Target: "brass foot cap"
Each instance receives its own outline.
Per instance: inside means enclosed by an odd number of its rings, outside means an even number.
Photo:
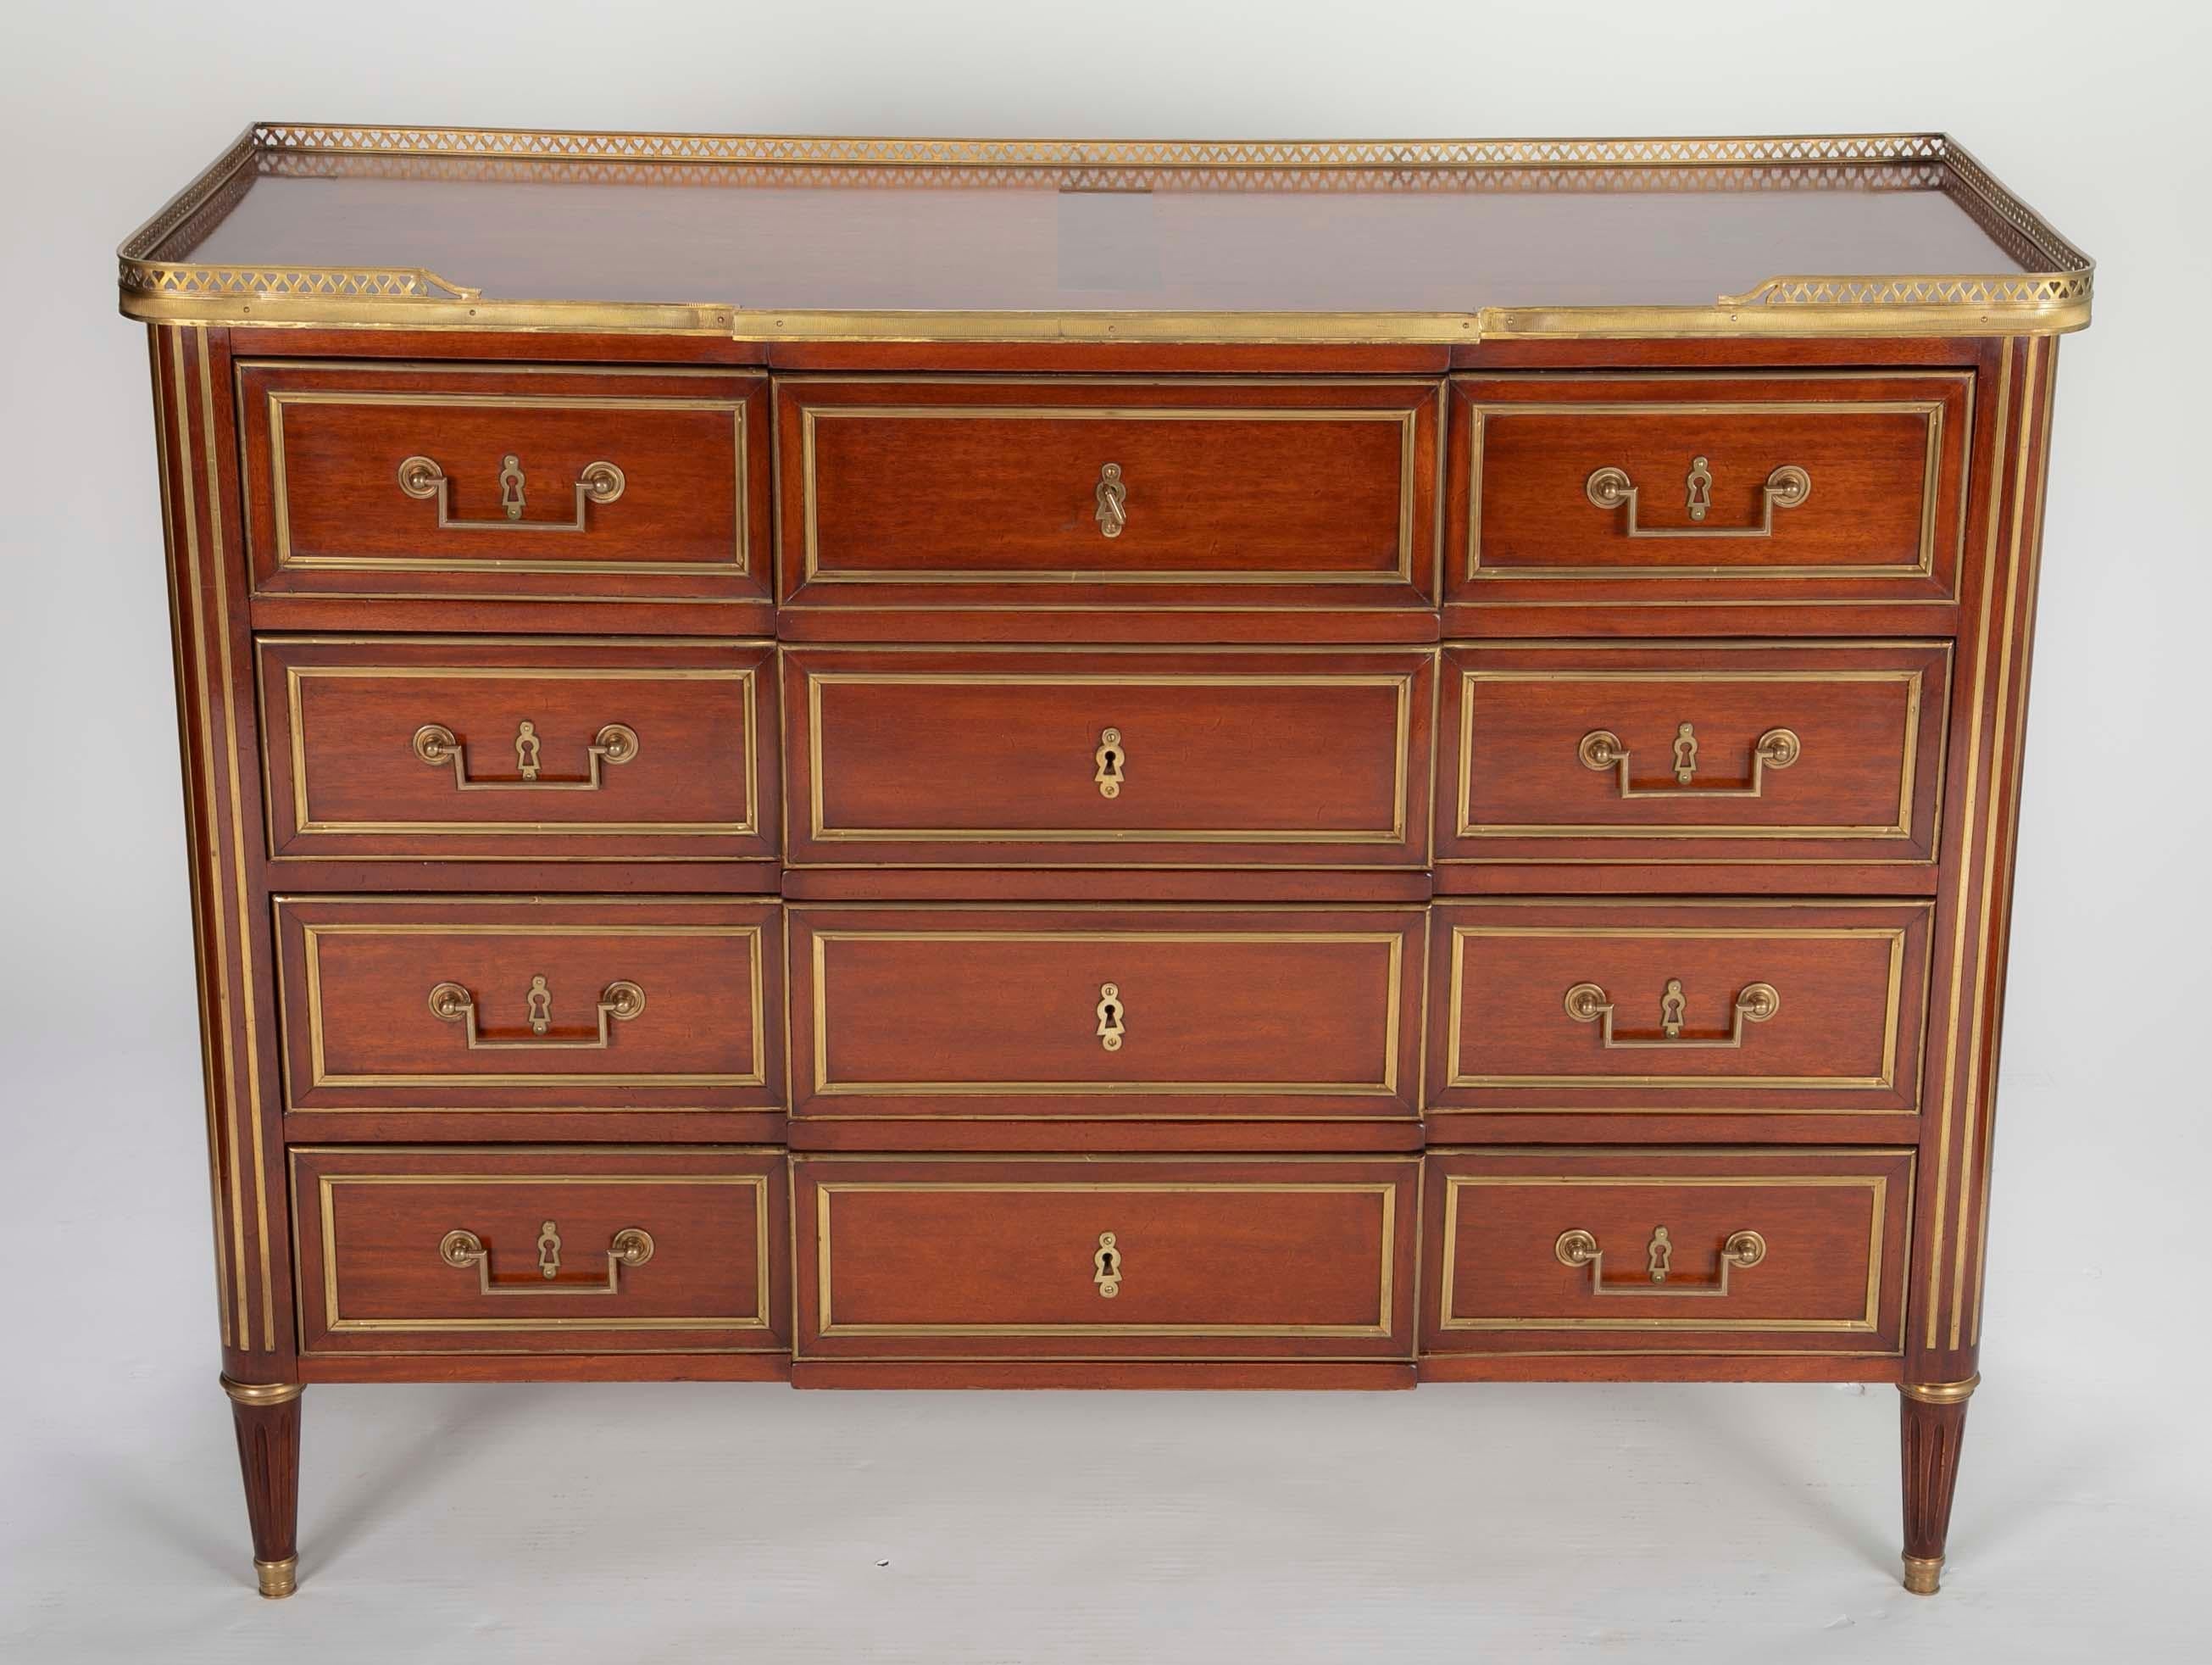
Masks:
[[[296,1587],[297,1555],[277,1560],[254,1560],[254,1565],[258,1581],[259,1595],[267,1599],[282,1599],[294,1595]]]
[[[1932,1595],[1939,1591],[1941,1574],[1944,1563],[1942,1557],[1918,1558],[1907,1555],[1902,1558],[1904,1569],[1903,1583],[1907,1592],[1922,1595]]]

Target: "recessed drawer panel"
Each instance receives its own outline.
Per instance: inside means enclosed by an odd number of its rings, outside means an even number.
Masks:
[[[1697,602],[1713,600],[1906,601],[1954,599],[1965,505],[1964,467],[1973,379],[1969,372],[1753,376],[1673,373],[1594,378],[1513,375],[1454,381],[1450,600],[1466,602]]]
[[[908,597],[931,605],[1073,606],[1095,612],[1140,605],[1425,607],[1433,604],[1439,387],[1437,382],[977,378],[897,381],[799,378],[779,381],[784,599],[809,606],[878,605]]]
[[[1423,1320],[1425,1352],[1738,1352],[1893,1353],[1900,1350],[1906,1240],[1911,1209],[1911,1150],[1803,1149],[1784,1151],[1556,1149],[1432,1152],[1426,1160],[1425,1286],[1433,1291]]]
[[[787,1179],[779,1151],[739,1149],[309,1147],[291,1150],[303,1352],[307,1354],[779,1353],[788,1346]]]
[[[781,910],[775,903],[632,897],[525,901],[454,899],[277,898],[288,1107],[295,1112],[371,1110],[416,1112],[576,1111],[780,1108]]]
[[[1912,1113],[1917,1108],[1930,904],[1891,902],[1439,902],[1434,912],[1429,1107],[1446,1112]]]
[[[1639,643],[1526,645],[1465,644],[1446,652],[1444,723],[1455,761],[1437,832],[1440,861],[1506,862],[1933,861],[1951,650],[1945,645],[1905,643],[1662,646]]]
[[[794,736],[789,749],[793,864],[1106,867],[1269,866],[1419,867],[1425,864],[1434,655],[1428,650],[1373,653],[1211,650],[1204,653],[805,649],[786,650],[784,686]]]
[[[819,1118],[1274,1119],[1401,1119],[1417,1114],[1415,1074],[1424,916],[1419,910],[1213,909],[1118,906],[1047,910],[981,908],[791,908],[795,1114]]]
[[[701,857],[772,862],[778,845],[774,649],[761,643],[460,638],[348,639],[265,637],[258,643],[272,854],[281,858],[477,858],[637,862]]]
[[[746,372],[551,369],[547,367],[246,362],[238,368],[250,553],[258,594],[359,598],[769,600],[767,381]]]
[[[793,1165],[799,1223],[799,1356],[827,1358],[1405,1357],[1409,1351],[1417,1162],[1409,1159],[1205,1160],[841,1159],[799,1157]]]

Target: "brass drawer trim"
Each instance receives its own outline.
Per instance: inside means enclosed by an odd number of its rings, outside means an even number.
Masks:
[[[818,671],[807,667],[810,836],[817,841],[884,842],[1103,843],[1260,843],[1399,845],[1405,841],[1408,815],[1410,735],[1413,690],[1419,674],[1130,674],[1120,675],[1056,673],[859,672]],[[822,689],[836,685],[1044,687],[1387,687],[1395,691],[1393,818],[1389,828],[1371,830],[1258,829],[1166,829],[1133,827],[1001,829],[830,827],[826,822]]]
[[[761,800],[757,707],[760,665],[740,667],[626,668],[499,667],[382,664],[359,665],[285,665],[294,835],[419,834],[592,839],[611,835],[758,837]],[[461,820],[326,820],[316,819],[310,806],[302,692],[309,678],[328,680],[455,680],[525,684],[534,681],[735,681],[743,685],[745,819],[733,822],[628,821],[496,823]],[[269,795],[271,818],[278,808],[273,789]],[[271,857],[276,856],[271,819]]]
[[[1447,1088],[1684,1089],[1698,1090],[1889,1089],[1895,1085],[1898,1042],[1904,992],[1904,959],[1908,928],[1794,927],[1529,927],[1453,925],[1448,995]],[[1873,1076],[1740,1076],[1584,1074],[1562,1075],[1465,1075],[1460,1070],[1466,943],[1469,938],[1555,938],[1610,939],[1632,938],[1668,940],[1717,939],[1753,941],[1886,940],[1889,947],[1881,1070]],[[1607,1113],[1601,1105],[1577,1113]],[[1741,1113],[1763,1113],[1753,1107]]]
[[[816,1180],[817,1283],[820,1339],[869,1336],[1130,1336],[1388,1338],[1391,1333],[1399,1182],[1332,1181],[1173,1182],[1109,1181],[835,1181]],[[835,1193],[916,1192],[984,1193],[1074,1193],[1102,1195],[1217,1194],[1245,1197],[1308,1194],[1376,1195],[1382,1205],[1378,1318],[1370,1325],[1261,1324],[951,1323],[929,1324],[836,1323],[832,1314],[831,1198]]]
[[[1717,839],[1909,839],[1914,835],[1913,808],[1917,778],[1920,725],[1928,672],[1915,668],[1894,670],[1860,669],[1837,671],[1744,670],[1462,670],[1457,832],[1461,838],[1603,838],[1662,840]],[[1808,685],[1898,682],[1907,687],[1897,814],[1887,826],[1844,824],[1645,826],[1611,823],[1543,823],[1474,822],[1472,819],[1473,750],[1478,683],[1803,683]],[[1698,791],[1683,793],[1683,801],[1699,802]]]
[[[763,929],[760,925],[435,924],[415,922],[301,922],[310,1062],[309,1089],[678,1086],[761,1087],[766,1085],[767,1032],[775,1018],[765,1007]],[[617,940],[693,936],[741,938],[747,942],[753,1029],[751,1068],[743,1075],[638,1072],[509,1072],[335,1075],[326,1066],[320,951],[323,938],[343,936],[426,936],[594,937]],[[288,1037],[294,1032],[282,978],[278,982],[279,1026]],[[291,1089],[287,1046],[287,1112],[298,1111]],[[518,1113],[562,1113],[561,1107],[519,1108]],[[348,1113],[375,1108],[348,1106]]]
[[[1592,578],[1741,580],[1820,578],[1899,582],[1930,580],[1934,575],[1944,445],[1943,400],[1765,399],[1656,401],[1467,401],[1469,461],[1467,546],[1463,578],[1470,582]],[[1683,415],[1717,418],[1751,415],[1846,415],[1852,414],[1919,415],[1926,425],[1918,561],[1910,567],[1830,564],[1684,566],[1621,563],[1573,566],[1483,566],[1480,562],[1485,439],[1491,418],[1519,415],[1547,417]],[[1818,372],[1820,380],[1884,379],[1951,382],[1966,396],[1960,453],[1971,453],[1973,375],[1956,371],[1860,372]],[[1613,375],[1607,381],[1636,382],[1760,380],[1793,374],[1731,371]],[[1963,549],[1969,489],[1961,478],[1955,544]],[[1470,381],[1530,380],[1528,376],[1474,375]]]
[[[332,1333],[386,1333],[766,1330],[771,1328],[769,1174],[349,1174],[327,1172],[318,1174],[317,1217],[320,1222],[325,1329]],[[345,1318],[341,1314],[334,1193],[337,1186],[499,1186],[542,1187],[574,1185],[746,1187],[754,1192],[757,1268],[756,1312],[750,1316],[607,1318],[571,1316]],[[319,1350],[303,1345],[302,1351],[351,1353],[351,1350]]]
[[[276,570],[392,571],[699,576],[748,575],[746,407],[744,400],[654,396],[404,393],[270,388],[266,394]],[[734,535],[731,558],[726,562],[696,562],[301,555],[293,549],[284,425],[286,406],[314,405],[408,407],[434,411],[467,408],[515,411],[700,412],[728,413],[733,420]],[[590,531],[589,527],[550,527],[526,521],[483,523],[481,529],[523,531]],[[507,374],[506,366],[486,365],[484,374]],[[586,367],[577,367],[578,375],[599,374]],[[461,529],[442,524],[431,530]]]
[[[802,583],[957,584],[1268,584],[1311,586],[1415,583],[1418,427],[1424,404],[1404,409],[1157,406],[805,405],[800,406],[803,549]],[[1370,422],[1392,424],[1401,430],[1398,561],[1390,571],[1241,571],[1066,568],[1036,570],[982,567],[904,570],[865,568],[821,569],[818,528],[817,428],[822,419],[1084,421],[1107,422]],[[1075,481],[1071,487],[1073,501],[1087,491],[1103,491],[1103,482]],[[1285,512],[1285,535],[1294,535],[1295,512]]]
[[[1874,1333],[1879,1327],[1888,1191],[1887,1174],[1827,1175],[1664,1174],[1636,1176],[1446,1174],[1439,1290],[1440,1331],[1578,1330],[1633,1331],[1675,1329],[1704,1332]],[[1873,1196],[1864,1309],[1861,1316],[1848,1320],[1777,1319],[1727,1320],[1700,1316],[1559,1318],[1459,1316],[1455,1310],[1455,1266],[1461,1192],[1472,1186],[1725,1188],[1866,1188]]]
[[[1159,930],[1020,931],[831,929],[811,930],[812,1096],[921,1095],[997,1097],[1048,1095],[1075,1096],[1166,1094],[1231,1096],[1347,1095],[1397,1097],[1405,939],[1399,932],[1287,932]],[[827,944],[839,941],[951,942],[1124,942],[1145,944],[1185,942],[1285,944],[1367,944],[1388,948],[1383,1064],[1379,1081],[1345,1083],[1277,1083],[1096,1080],[1055,1082],[832,1082],[828,1072]]]

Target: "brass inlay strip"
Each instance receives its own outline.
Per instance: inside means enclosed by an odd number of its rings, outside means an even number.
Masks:
[[[550,666],[493,667],[393,664],[335,665],[285,663],[286,710],[289,738],[290,782],[297,834],[380,834],[396,833],[591,838],[615,835],[754,837],[759,834],[760,793],[757,702],[759,667],[634,667],[585,668]],[[733,822],[624,820],[495,822],[465,820],[325,820],[317,819],[310,807],[307,728],[303,708],[305,685],[311,679],[327,682],[422,680],[514,683],[518,687],[544,681],[735,682],[741,685],[744,708],[742,738],[746,809],[744,820]],[[421,729],[410,741],[410,748],[427,763],[441,759],[425,754]],[[635,753],[634,730],[622,730],[631,737],[619,762]]]
[[[1144,930],[1041,931],[846,930],[812,930],[811,1011],[813,1031],[813,1095],[817,1096],[906,1095],[963,1096],[1180,1095],[1397,1096],[1405,936],[1397,932],[1205,931]],[[1335,1083],[1141,1080],[929,1082],[831,1081],[828,1058],[827,944],[846,942],[910,942],[936,944],[966,942],[1127,943],[1154,946],[1176,943],[1232,943],[1258,945],[1373,945],[1387,948],[1386,1009],[1381,1070],[1376,1081]]]
[[[1462,668],[1457,833],[1460,838],[1600,838],[1652,839],[1793,839],[1815,838],[1890,839],[1911,839],[1922,704],[1928,673],[1919,669],[1787,670],[1492,670]],[[1900,765],[1897,814],[1887,825],[1822,824],[1634,825],[1563,822],[1476,822],[1472,819],[1473,757],[1477,686],[1481,684],[1680,684],[1736,683],[1815,686],[1895,683],[1904,686],[1906,701],[1899,741]],[[1705,796],[1727,796],[1706,787],[1683,793],[1683,801],[1697,803]],[[1665,798],[1666,793],[1638,791],[1634,796]]]
[[[639,574],[705,576],[749,573],[745,404],[743,400],[626,395],[527,396],[500,393],[436,393],[307,390],[275,387],[266,393],[277,570],[352,571],[465,571],[503,573]],[[616,413],[646,411],[727,412],[733,421],[734,526],[732,553],[728,562],[473,558],[299,555],[293,549],[284,429],[288,406],[391,406],[428,410],[587,411]],[[527,521],[482,522],[479,529],[524,533],[591,529],[582,523],[582,503],[588,492],[595,501],[611,501],[622,487],[592,489],[588,479],[577,485],[578,526],[570,528]],[[456,529],[445,517],[447,486],[441,473],[432,486],[440,503],[437,529]],[[411,497],[427,494],[409,485],[404,467],[401,485]],[[578,374],[599,374],[580,366]]]
[[[1013,843],[1248,843],[1402,845],[1407,834],[1412,691],[1419,673],[1218,674],[1200,673],[1100,674],[1035,673],[833,672],[808,668],[806,676],[811,839],[824,842],[957,841]],[[1075,828],[833,827],[826,822],[823,688],[840,685],[871,686],[1033,687],[1168,687],[1210,688],[1384,687],[1395,692],[1393,816],[1388,829],[1251,828],[1169,829],[1114,825]]]
[[[800,408],[804,558],[803,577],[805,583],[966,584],[1284,584],[1312,585],[1401,583],[1414,582],[1417,431],[1424,404],[1407,408],[1285,408],[1260,405],[1214,408],[1176,406],[802,405]],[[902,570],[821,566],[818,528],[817,426],[830,419],[1104,422],[1109,423],[1382,423],[1395,424],[1401,431],[1397,563],[1387,572],[1358,570],[1249,571],[1158,569],[1010,569],[978,566]],[[1293,536],[1297,511],[1286,504],[1283,517],[1285,537]]]
[[[757,925],[433,924],[310,921],[299,920],[303,942],[311,1088],[557,1086],[597,1087],[705,1085],[734,1087],[765,1086],[767,1010],[765,1007],[762,927]],[[327,1069],[325,1040],[325,1018],[321,976],[321,947],[324,937],[354,936],[431,936],[592,937],[619,942],[687,937],[743,939],[748,946],[752,1052],[750,1068],[743,1075],[661,1072],[571,1072],[333,1074]],[[289,1033],[292,1026],[280,992],[279,1021]],[[519,1107],[532,1113],[544,1113],[545,1107]]]
[[[1442,1237],[1439,1328],[1447,1331],[1552,1330],[1692,1330],[1701,1332],[1815,1333],[1874,1333],[1879,1326],[1888,1183],[1887,1175],[1784,1174],[1666,1174],[1632,1176],[1562,1174],[1446,1174]],[[1461,1192],[1474,1186],[1570,1187],[1744,1188],[1865,1188],[1871,1195],[1871,1216],[1863,1313],[1854,1319],[1711,1319],[1704,1317],[1476,1317],[1459,1314],[1454,1299]]]
[[[817,1290],[820,1337],[860,1336],[1239,1336],[1388,1337],[1392,1332],[1392,1296],[1395,1275],[1397,1183],[1255,1181],[1249,1182],[1026,1181],[817,1181]],[[1373,1195],[1380,1200],[1381,1224],[1377,1319],[1371,1324],[1009,1323],[837,1323],[832,1316],[831,1198],[834,1193],[889,1193],[927,1192],[985,1194],[1218,1195],[1254,1198],[1281,1195]]]
[[[1928,1270],[1925,1347],[1932,1351],[1938,1342],[1960,1028],[1966,972],[1969,899],[1975,894],[1976,828],[1981,810],[1978,797],[1992,603],[2002,515],[2000,508],[2015,347],[2010,340],[2004,344],[1997,392],[1997,429],[1991,450],[1989,525],[1983,571],[1972,691],[1966,706],[1969,732],[1966,772],[1960,828],[1959,884],[1953,906],[1954,925],[1943,1057],[1942,1097],[1937,1127],[1933,1218],[1926,1250]],[[2024,399],[2033,385],[2037,343],[2031,341],[2021,382]],[[2023,412],[2020,447],[2023,461],[2027,448],[2027,416]]]
[[[332,1333],[375,1332],[767,1330],[770,1325],[768,1174],[380,1174],[323,1173],[318,1177],[325,1329]],[[335,1192],[339,1185],[439,1186],[461,1186],[551,1187],[574,1185],[639,1186],[736,1186],[753,1191],[756,1228],[757,1296],[753,1314],[736,1316],[598,1318],[569,1316],[345,1318],[341,1315]]]
[[[1454,924],[1449,991],[1447,1056],[1448,1088],[1564,1087],[1603,1089],[1624,1088],[1698,1089],[1720,1092],[1741,1089],[1890,1089],[1895,1086],[1898,1039],[1902,1011],[1905,928],[1801,927],[1565,927],[1472,926]],[[1571,938],[1600,943],[1627,938],[1673,941],[1708,940],[1769,942],[1886,942],[1888,946],[1886,1009],[1881,1071],[1872,1076],[1775,1076],[1618,1075],[1466,1075],[1461,1070],[1466,944],[1472,938]],[[1604,1113],[1603,1107],[1592,1107],[1589,1113]],[[1741,1113],[1759,1113],[1753,1107]]]
[[[1945,411],[1943,400],[1748,399],[1694,401],[1469,401],[1468,536],[1464,577],[1470,582],[1614,577],[1660,580],[1726,578],[1759,581],[1803,578],[1893,582],[1924,581],[1933,577],[1936,542],[1936,520],[1942,484]],[[1915,564],[1738,564],[1683,565],[1626,561],[1577,565],[1544,564],[1483,566],[1480,560],[1485,439],[1492,420],[1515,416],[1562,418],[1587,417],[1625,418],[1686,415],[1718,418],[1814,414],[1838,418],[1875,415],[1917,415],[1926,426],[1918,558]],[[1968,384],[1969,376],[1935,373],[1936,378]],[[1685,528],[1685,536],[1713,537],[1703,528]],[[1758,372],[1747,370],[1740,379],[1757,379]]]

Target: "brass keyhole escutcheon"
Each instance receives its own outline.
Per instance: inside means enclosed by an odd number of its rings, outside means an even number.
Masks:
[[[1096,1007],[1097,1026],[1096,1034],[1105,1051],[1111,1052],[1120,1050],[1123,1042],[1125,1010],[1116,983],[1109,982],[1101,985],[1099,1000]]]
[[[1118,798],[1125,776],[1126,751],[1121,730],[1109,725],[1102,730],[1099,743],[1094,753],[1094,779],[1103,797],[1109,799]]]
[[[1713,479],[1705,456],[1696,456],[1686,480],[1687,513],[1692,521],[1702,522],[1707,517],[1711,506]]]
[[[1122,1256],[1117,1246],[1117,1235],[1111,1231],[1099,1233],[1094,1259],[1094,1283],[1101,1297],[1109,1299],[1118,1295],[1122,1276]]]
[[[1103,464],[1094,491],[1094,517],[1103,536],[1109,539],[1119,538],[1125,528],[1127,521],[1127,493],[1121,466],[1116,461]]]
[[[507,521],[521,520],[526,505],[526,478],[516,454],[505,455],[499,479],[503,509]]]

